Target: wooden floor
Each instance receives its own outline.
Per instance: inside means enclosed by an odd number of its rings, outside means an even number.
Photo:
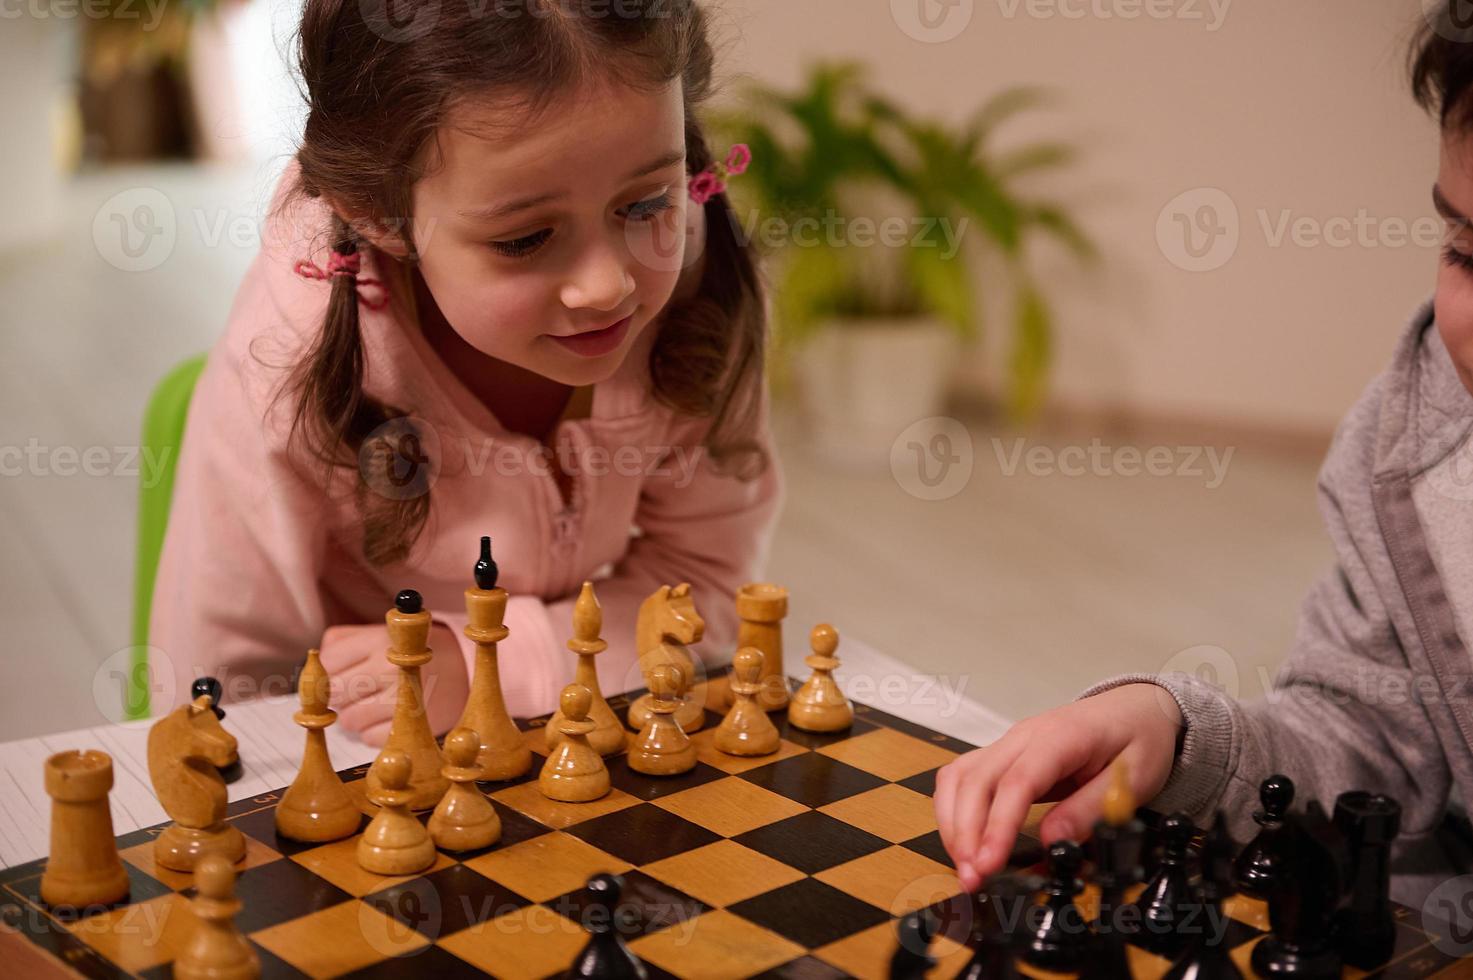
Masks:
[[[1047,437],[974,427],[974,475],[960,494],[942,502],[919,501],[891,473],[836,472],[811,457],[798,424],[783,422],[787,506],[772,554],[769,578],[788,584],[793,596],[787,642],[798,654],[812,623],[826,620],[1000,712],[1016,719],[1067,699],[1093,680],[1120,671],[1199,661],[1237,673],[1242,693],[1254,694],[1288,647],[1299,598],[1329,557],[1313,498],[1317,459],[1237,448],[1221,486],[1209,489],[1210,476],[1008,474],[1007,462],[1019,446],[1087,447],[1096,436],[1108,447],[1151,447],[1151,437],[1057,432]],[[97,724],[118,695],[108,658],[127,656],[138,474],[130,453],[148,391],[172,364],[209,346],[224,323],[237,281],[256,248],[250,240],[213,237],[258,215],[269,187],[256,174],[179,168],[120,172],[77,183],[57,246],[0,258],[0,549],[0,616],[7,623],[6,694],[0,702],[0,740]],[[98,207],[118,190],[143,186],[162,189],[175,210],[179,238],[166,262],[147,272],[124,272],[105,261],[92,236]],[[77,472],[90,447],[92,476]]]

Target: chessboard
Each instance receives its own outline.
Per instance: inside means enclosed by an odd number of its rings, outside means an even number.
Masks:
[[[783,740],[776,755],[743,759],[717,752],[711,743],[726,693],[727,676],[715,674],[692,689],[706,704],[706,725],[692,737],[699,750],[699,764],[683,775],[660,777],[637,774],[617,755],[608,761],[613,791],[593,803],[554,803],[538,790],[536,775],[546,754],[543,718],[517,723],[534,755],[533,771],[516,781],[481,784],[502,819],[502,840],[481,852],[439,854],[429,871],[397,879],[363,871],[354,858],[357,836],[320,846],[280,839],[273,818],[282,790],[232,804],[227,818],[248,840],[235,889],[243,907],[235,921],[260,958],[263,977],[548,977],[562,975],[589,938],[581,922],[590,875],[618,873],[625,885],[613,922],[653,977],[886,977],[896,947],[896,918],[920,908],[932,908],[942,929],[929,950],[939,960],[933,976],[954,977],[969,962],[975,903],[963,893],[938,838],[931,799],[937,769],[973,746],[859,703],[850,729],[826,736],[797,730],[774,713]],[[44,859],[0,872],[0,956],[3,975],[165,978],[191,927],[192,876],[157,867],[153,858],[156,826],[117,839],[132,888],[123,904],[72,916],[56,914],[38,896]],[[1413,909],[1396,908],[1398,945],[1391,961],[1371,976],[1388,978],[1450,976],[1468,965],[1439,950]],[[1237,896],[1227,901],[1234,960],[1249,977],[1248,952],[1268,928],[1265,904]],[[1044,808],[1037,808],[1014,853],[1014,867],[1036,866],[1043,851],[1032,831]],[[1137,978],[1161,978],[1172,964],[1133,946],[1128,961]],[[368,766],[342,771],[350,790],[363,782]],[[608,699],[622,720],[634,693]],[[1078,901],[1087,917],[1098,892],[1090,886]],[[1059,977],[1019,964],[1020,973],[1041,978]]]

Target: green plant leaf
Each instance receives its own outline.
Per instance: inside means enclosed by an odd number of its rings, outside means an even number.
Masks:
[[[974,299],[965,249],[950,258],[944,257],[941,247],[925,246],[913,246],[906,249],[907,264],[922,304],[952,325],[963,339],[970,339],[975,336]]]
[[[1020,420],[1032,417],[1042,403],[1048,369],[1052,358],[1052,317],[1046,302],[1030,281],[1023,277],[1016,288],[1014,302],[1014,330],[1010,366],[1009,410],[1013,417]]]

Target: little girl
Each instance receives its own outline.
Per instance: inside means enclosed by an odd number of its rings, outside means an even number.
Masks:
[[[745,146],[714,155],[696,118],[714,71],[706,15],[693,0],[622,0],[618,3],[425,4],[406,22],[387,20],[382,5],[307,0],[298,37],[300,68],[310,108],[302,144],[275,193],[262,243],[192,399],[153,605],[150,643],[173,670],[180,698],[200,673],[220,677],[227,700],[290,691],[306,649],[320,645],[344,726],[377,744],[386,736],[396,690],[382,617],[400,588],[417,589],[435,620],[423,685],[432,726],[443,733],[463,710],[471,650],[462,603],[483,534],[489,534],[509,602],[500,668],[509,710],[522,715],[550,711],[573,673],[570,612],[582,581],[594,578],[609,648],[596,662],[606,693],[640,685],[633,635],[637,604],[663,584],[692,583],[711,653],[728,655],[735,632],[734,590],[758,574],[781,493],[767,425],[763,362],[766,309],[754,251],[739,239],[722,179],[746,168]]]
[[[994,744],[962,756],[938,773],[935,807],[943,842],[969,890],[1000,868],[1033,802],[1060,799],[1039,828],[1046,840],[1087,837],[1100,814],[1114,758],[1126,759],[1136,795],[1160,812],[1183,811],[1202,827],[1221,809],[1237,842],[1252,838],[1261,782],[1272,773],[1286,774],[1297,784],[1296,807],[1314,798],[1329,810],[1340,792],[1360,788],[1393,796],[1402,805],[1401,836],[1393,852],[1393,897],[1418,908],[1431,891],[1467,869],[1466,822],[1455,811],[1473,799],[1473,491],[1468,480],[1473,448],[1473,230],[1473,38],[1466,21],[1447,16],[1422,30],[1411,51],[1414,92],[1422,105],[1440,115],[1443,150],[1432,199],[1448,228],[1434,296],[1413,313],[1392,362],[1341,423],[1319,478],[1320,501],[1338,559],[1303,604],[1294,646],[1268,697],[1242,705],[1215,685],[1188,674],[1130,675],[1098,684],[1075,702],[1019,723]],[[1464,894],[1464,910],[1470,878],[1448,885]]]

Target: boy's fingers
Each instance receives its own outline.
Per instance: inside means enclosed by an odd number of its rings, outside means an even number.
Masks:
[[[1061,839],[1080,841],[1085,835],[1084,830],[1092,827],[1100,816],[1103,798],[1111,782],[1111,772],[1108,766],[1048,812],[1040,826],[1040,834],[1045,845]]]
[[[1055,743],[1047,754],[1036,753],[1021,757],[999,778],[985,834],[972,862],[982,874],[989,874],[1003,867],[1030,808],[1047,790],[1076,769],[1080,763],[1078,743],[1066,742],[1062,745]]]
[[[991,752],[979,759],[976,765],[963,774],[958,781],[953,802],[953,856],[959,867],[963,864],[974,864],[975,853],[983,831],[988,821],[998,778],[1023,754],[1023,739],[997,743],[995,752]]]
[[[335,708],[343,712],[357,703],[381,701],[392,705],[397,695],[397,680],[392,672],[378,672],[361,671],[340,675],[332,679],[330,703]]]

